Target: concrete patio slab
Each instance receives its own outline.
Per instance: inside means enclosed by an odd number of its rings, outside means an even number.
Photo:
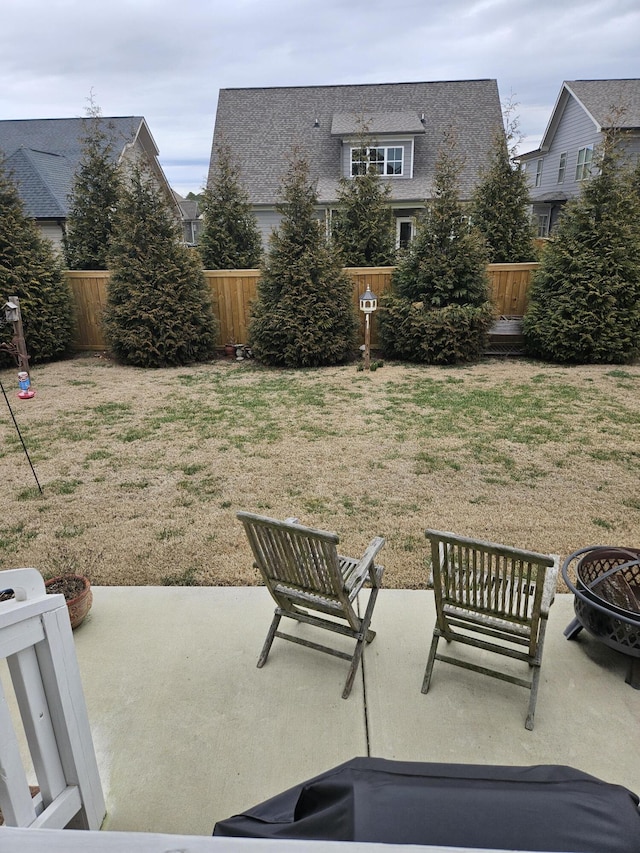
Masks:
[[[365,653],[364,662],[348,701],[340,698],[348,666],[345,661],[277,639],[264,669],[255,666],[274,608],[265,588],[185,587],[97,587],[90,617],[73,633],[108,812],[103,829],[208,836],[216,823],[359,754],[399,760],[526,765],[544,763],[567,764],[640,793],[640,693],[625,685],[626,659],[582,633],[577,641],[567,642],[562,633],[573,614],[572,596],[560,594],[551,610],[534,731],[524,730],[528,694],[526,690],[437,662],[429,694],[420,691],[435,616],[432,592],[382,589],[371,624],[378,634]]]
[[[420,693],[435,619],[435,609],[432,591],[384,590],[380,595],[375,616],[376,640],[366,652],[366,691],[370,741],[375,755],[391,759],[513,765],[566,764],[640,793],[640,693],[625,683],[628,659],[582,632],[575,641],[568,641],[562,633],[573,617],[573,595],[557,595],[550,612],[533,732],[524,728],[530,692],[520,687],[436,661],[429,693]],[[527,666],[514,661],[513,669],[527,678]],[[486,663],[496,665],[496,658],[486,653]],[[478,649],[468,651],[478,661]]]
[[[88,621],[75,631],[77,651],[108,809],[105,829],[210,835],[216,820],[240,811],[357,754],[367,754],[362,682],[354,684],[353,701],[345,702],[340,696],[346,672],[345,662],[277,640],[267,665],[259,671],[255,666],[274,608],[264,588],[162,587],[101,587],[94,590],[94,605]]]

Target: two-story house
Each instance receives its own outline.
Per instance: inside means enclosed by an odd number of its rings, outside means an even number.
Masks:
[[[533,217],[539,237],[547,237],[556,224],[563,205],[567,200],[578,195],[583,184],[590,177],[594,152],[602,139],[603,131],[616,127],[623,131],[626,156],[633,158],[640,154],[640,79],[622,79],[618,80],[577,80],[564,82],[538,149],[521,155],[520,160],[525,166],[529,178]]]
[[[85,135],[90,118],[68,118],[60,119],[0,120],[0,156],[4,157],[5,169],[16,183],[27,213],[34,218],[41,230],[56,246],[60,247],[69,208],[69,196],[72,191],[74,177],[82,155],[82,139]],[[103,117],[100,128],[113,139],[113,157],[125,170],[128,163],[144,162],[151,170],[175,213],[177,221],[182,220],[180,209],[159,162],[159,151],[143,116]]]
[[[501,107],[496,80],[477,80],[438,82],[227,89],[220,90],[215,124],[209,178],[216,166],[216,146],[220,140],[230,145],[240,169],[242,182],[247,191],[264,241],[280,220],[276,208],[282,181],[296,149],[307,158],[318,198],[318,215],[330,230],[331,211],[336,207],[340,179],[358,175],[363,167],[363,149],[368,162],[374,162],[384,182],[390,186],[390,203],[396,218],[397,245],[404,245],[413,237],[416,215],[432,195],[435,164],[445,131],[455,129],[459,153],[464,162],[460,178],[461,199],[469,199],[486,162],[494,130],[502,125]]]

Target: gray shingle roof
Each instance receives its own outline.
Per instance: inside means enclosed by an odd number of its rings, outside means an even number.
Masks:
[[[292,87],[221,89],[219,96],[212,153],[212,169],[215,163],[215,145],[221,139],[230,145],[239,163],[243,182],[254,205],[271,205],[278,199],[281,180],[286,171],[293,149],[299,148],[309,160],[312,181],[323,179],[319,187],[325,200],[330,201],[330,181],[335,187],[340,177],[341,138],[332,134],[334,116],[347,113],[368,119],[382,113],[415,117],[411,121],[420,123],[420,132],[415,131],[414,182],[404,179],[391,182],[395,193],[415,192],[413,200],[422,201],[430,188],[437,152],[445,131],[452,126],[456,127],[460,153],[467,159],[461,177],[461,195],[468,198],[477,180],[479,167],[484,164],[494,128],[503,124],[496,80]],[[423,113],[425,117],[424,127],[419,121]]]
[[[608,80],[577,80],[565,82],[566,87],[574,94],[598,124],[604,128],[610,127],[614,124],[622,128],[631,129],[640,129],[640,79],[610,79]],[[618,115],[619,110],[623,111]]]
[[[354,113],[334,113],[332,121],[331,131],[332,135],[344,136],[349,135],[357,135],[365,130],[366,124],[366,132],[372,134],[407,133],[424,133],[424,127],[417,113],[413,112],[383,112],[370,114],[365,117]]]
[[[6,157],[6,167],[13,175],[28,213],[35,218],[65,218],[68,211],[68,196],[72,188],[73,178],[82,153],[82,138],[91,119],[83,118],[65,119],[0,120],[0,153]],[[114,159],[118,159],[125,145],[135,138],[144,119],[140,117],[103,118],[102,129],[114,137]]]
[[[72,191],[73,169],[65,156],[57,154],[51,154],[24,148],[20,148],[5,160],[5,165],[7,172],[16,184],[25,207],[26,213],[35,218],[57,219],[66,217],[68,207],[67,196]]]

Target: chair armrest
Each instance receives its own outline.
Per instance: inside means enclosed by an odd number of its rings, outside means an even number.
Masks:
[[[554,565],[548,568],[545,575],[545,580],[541,604],[541,615],[547,616],[550,608],[554,601],[557,584],[559,568],[559,555],[551,555],[554,559]]]
[[[373,586],[380,586],[381,572],[378,574],[375,570],[375,558],[379,552],[385,545],[385,537],[375,537],[370,543],[359,562],[358,567],[355,574],[359,576],[368,571],[370,580]]]
[[[384,545],[386,540],[382,537],[375,537],[371,542],[360,559],[351,558],[338,555],[339,559],[344,562],[348,572],[343,577],[344,582],[343,591],[350,596],[357,594],[368,578],[373,586],[379,587],[383,571],[383,567],[375,565],[374,561],[377,554]]]

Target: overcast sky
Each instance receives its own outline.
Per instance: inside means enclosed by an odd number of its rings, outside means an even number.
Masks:
[[[640,77],[640,0],[397,0],[145,0],[2,0],[0,19],[0,117],[4,119],[77,117],[84,115],[91,91],[104,116],[144,115],[159,148],[161,163],[172,186],[182,194],[200,191],[206,179],[219,88],[401,82],[496,78],[502,101],[515,100],[524,138],[521,151],[537,148],[563,80]]]

